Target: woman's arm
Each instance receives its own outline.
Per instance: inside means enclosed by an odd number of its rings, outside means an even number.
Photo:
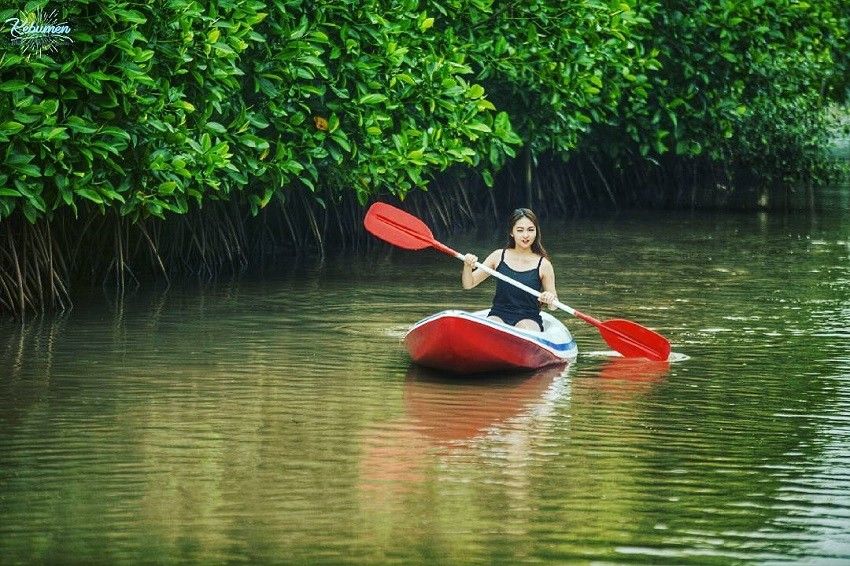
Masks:
[[[470,254],[464,255],[464,266],[462,272],[462,285],[464,289],[470,289],[475,287],[483,281],[490,275],[481,269],[473,270],[473,266],[478,260],[477,256]],[[496,261],[499,258],[500,250],[494,250],[482,263],[488,267],[495,270],[497,266]]]
[[[540,302],[547,305],[550,310],[555,310],[554,303],[557,299],[557,293],[555,285],[554,269],[550,261],[544,258],[540,268],[542,286],[543,290],[539,299]]]

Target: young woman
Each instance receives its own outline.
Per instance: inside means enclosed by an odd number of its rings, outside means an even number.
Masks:
[[[519,208],[514,211],[510,218],[508,239],[506,248],[493,251],[482,263],[488,267],[543,293],[539,298],[497,279],[496,291],[489,317],[520,328],[537,331],[542,331],[542,319],[540,315],[540,303],[545,304],[551,308],[557,299],[553,267],[541,242],[541,236],[537,217],[529,208]],[[483,270],[473,270],[474,265],[478,260],[477,256],[468,253],[463,260],[462,283],[464,289],[470,289],[478,285],[490,275]]]

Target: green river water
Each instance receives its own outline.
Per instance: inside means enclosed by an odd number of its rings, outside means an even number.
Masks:
[[[552,256],[561,300],[600,319],[622,317],[650,326],[670,338],[675,353],[671,364],[635,363],[615,358],[593,328],[562,313],[581,351],[573,366],[529,375],[454,380],[412,367],[400,341],[410,323],[444,308],[483,309],[493,294],[492,280],[469,292],[460,288],[460,262],[432,251],[410,252],[380,247],[373,255],[290,262],[272,274],[207,285],[146,289],[115,303],[102,294],[79,298],[69,315],[0,323],[0,564],[33,563],[557,563],[561,562],[697,564],[848,563],[850,557],[850,220],[846,213],[812,215],[747,214],[625,213],[616,217],[543,222],[544,240]],[[482,256],[500,244],[493,231],[448,237],[445,243]]]

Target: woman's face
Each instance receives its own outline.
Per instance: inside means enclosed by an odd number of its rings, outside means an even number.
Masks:
[[[537,236],[537,230],[532,221],[526,217],[522,217],[514,224],[511,233],[517,248],[525,250],[529,249],[534,242]]]

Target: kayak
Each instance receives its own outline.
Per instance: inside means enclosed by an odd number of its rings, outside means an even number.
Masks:
[[[460,374],[500,371],[520,371],[537,369],[574,360],[577,355],[577,346],[570,333],[560,321],[548,313],[542,312],[543,331],[528,331],[487,318],[488,310],[470,312],[459,310],[446,310],[430,316],[414,324],[405,335],[404,343],[413,361],[424,366]]]

